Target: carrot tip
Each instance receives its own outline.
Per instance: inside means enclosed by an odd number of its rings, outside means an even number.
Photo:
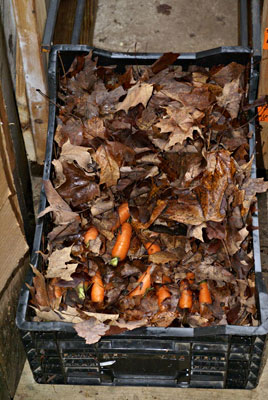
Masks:
[[[119,259],[118,257],[115,257],[111,259],[110,264],[111,265],[115,267],[118,265]]]

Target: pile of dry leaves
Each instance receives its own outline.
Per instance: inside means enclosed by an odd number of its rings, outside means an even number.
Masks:
[[[247,68],[234,62],[207,69],[193,65],[184,72],[180,66],[170,66],[178,56],[170,53],[164,55],[150,67],[130,66],[120,75],[114,67],[97,66],[91,55],[77,57],[68,72],[61,78],[58,98],[61,103],[55,139],[57,146],[52,183],[45,181],[45,190],[49,205],[40,216],[52,211],[54,226],[47,236],[47,248],[43,256],[45,268],[42,273],[33,268],[35,275],[33,282],[31,302],[36,312],[35,320],[72,322],[79,335],[85,337],[88,343],[94,343],[103,336],[142,326],[185,327],[224,325],[257,325],[251,232],[253,228],[251,218],[257,193],[267,191],[268,183],[250,177],[252,161],[249,157],[249,130],[243,107],[247,102]]]

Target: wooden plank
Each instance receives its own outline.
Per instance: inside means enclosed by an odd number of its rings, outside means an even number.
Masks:
[[[0,159],[0,189],[1,187],[0,196],[0,211],[8,198],[11,194],[11,193],[6,176],[3,161],[1,156]]]
[[[27,156],[30,161],[36,162],[36,155],[31,126],[31,122],[30,117],[26,92],[26,86],[24,72],[22,62],[22,58],[21,51],[19,46],[19,42],[17,39],[16,64],[16,99],[19,116],[22,132],[26,150]]]
[[[83,23],[80,36],[80,43],[82,44],[93,45],[94,24],[95,22],[97,6],[97,2],[94,0],[86,0],[85,11],[84,16]]]
[[[10,68],[10,71],[14,89],[15,89],[16,73],[16,26],[15,21],[12,4],[12,0],[0,0],[0,13],[2,21],[4,21],[3,26],[5,42],[6,42],[6,48],[7,56]]]
[[[12,204],[17,215],[18,221],[22,224],[21,215],[27,238],[30,244],[33,240],[34,228],[34,215],[32,197],[31,183],[26,155],[17,112],[16,104],[6,51],[3,29],[0,20],[0,72],[0,117],[1,123],[0,152],[9,186],[12,194],[18,192],[18,201],[16,196],[12,196]]]
[[[43,32],[45,27],[47,14],[46,5],[46,4],[45,0],[34,0],[34,8],[36,17],[37,25],[38,40],[40,44],[42,42]]]
[[[71,38],[74,21],[76,6],[76,0],[61,0],[58,11],[57,17],[54,34],[53,41],[54,44],[66,44],[71,43]]]
[[[34,6],[37,24],[37,31],[38,35],[39,49],[42,42],[43,34],[45,27],[47,16],[46,1],[44,0],[34,0]],[[41,57],[43,65],[44,71],[47,71],[48,63],[48,53],[41,52]]]
[[[72,34],[77,1],[71,0],[61,0],[58,12],[53,41],[54,44],[70,43]],[[80,38],[80,43],[83,44],[92,45],[93,41],[93,36],[95,17],[97,6],[96,0],[86,0],[84,15],[81,31]]]
[[[43,66],[43,62],[40,49],[40,42],[37,24],[36,14],[33,0],[13,0],[14,13],[16,22],[18,39],[22,55],[22,62],[25,76],[26,88],[30,116],[37,161],[39,163],[43,163],[45,155],[46,135],[48,116],[48,106],[47,101],[35,90],[39,88],[42,92],[47,93],[46,73]]]
[[[265,96],[263,95],[268,95],[268,50],[262,50],[262,59],[260,67],[260,75],[258,91],[258,97]],[[264,170],[268,170],[268,122],[260,122],[261,128],[262,128],[261,133],[261,142],[263,161]],[[264,0],[263,4],[262,21],[262,40],[263,40],[265,28],[268,28],[268,0]]]

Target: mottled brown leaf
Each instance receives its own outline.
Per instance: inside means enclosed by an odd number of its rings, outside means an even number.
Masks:
[[[63,164],[63,172],[66,176],[66,180],[57,190],[60,196],[72,206],[75,207],[85,204],[89,201],[100,195],[99,185],[95,182],[95,178],[88,174],[80,168],[79,168],[72,164],[65,162]]]
[[[212,79],[221,86],[223,87],[228,83],[239,78],[245,69],[243,65],[233,62],[223,67],[215,73],[212,75]]]
[[[170,252],[165,251],[162,251],[149,255],[148,260],[151,263],[160,264],[164,264],[173,261],[179,261],[182,257],[181,258],[179,257],[175,254]]]
[[[94,137],[105,138],[105,134],[106,130],[102,119],[98,117],[94,117],[92,118],[87,120],[85,127],[85,131],[87,136]]]
[[[232,282],[236,279],[235,278],[232,273],[219,264],[215,265],[213,264],[213,260],[208,259],[207,257],[195,270],[196,280],[200,282],[200,281],[209,279],[221,282]]]
[[[218,105],[226,109],[229,113],[232,119],[237,118],[240,106],[241,96],[242,98],[242,93],[239,89],[240,83],[238,78],[237,80],[233,80],[233,81],[224,85],[223,91],[221,96],[217,97],[217,101]]]
[[[174,63],[177,59],[179,55],[179,53],[175,53],[169,52],[170,53],[165,53],[156,61],[152,64],[151,68],[153,73],[156,74]],[[166,5],[167,7],[171,8],[170,6]],[[157,9],[159,10],[160,5]],[[167,14],[168,15],[170,12]]]
[[[188,194],[178,196],[178,200],[173,200],[168,203],[168,206],[165,212],[165,216],[166,216],[172,220],[182,223],[192,225],[199,225],[205,221],[203,214],[202,209],[195,195],[190,193]]]
[[[133,107],[139,104],[140,103],[142,103],[145,108],[152,94],[153,90],[153,85],[143,82],[139,82],[135,85],[131,87],[128,91],[126,98],[122,102],[118,104],[116,109],[117,111],[122,110],[126,110],[124,111],[128,112],[129,108]]]
[[[268,190],[268,182],[266,182],[261,178],[250,178],[242,185],[241,190],[245,190],[245,195],[243,203],[243,208],[241,212],[242,216],[248,215],[247,214],[250,206],[255,199],[256,193],[260,193],[265,192]]]
[[[104,183],[109,187],[117,184],[117,182],[120,176],[119,166],[117,162],[113,156],[112,157],[111,152],[109,149],[107,145],[102,145],[97,149],[96,154],[96,161],[99,165],[101,169],[100,176],[100,184]]]
[[[204,172],[202,177],[200,180],[200,185],[194,189],[200,201],[204,216],[206,221],[211,221],[220,222],[225,218],[226,210],[222,206],[223,197],[229,183],[232,181],[235,170],[234,162],[227,150],[220,150],[213,152],[207,153],[206,157],[207,161],[207,168]]]
[[[62,198],[53,187],[51,182],[49,180],[43,182],[47,199],[51,206],[48,207],[40,213],[39,212],[38,219],[51,211],[53,212],[54,223],[58,225],[65,225],[70,223],[76,220],[80,220],[79,214],[73,212],[69,206]]]
[[[78,263],[69,263],[72,261],[71,254],[72,246],[66,247],[60,250],[56,249],[49,257],[48,267],[46,274],[46,278],[53,278],[58,277],[66,281],[72,280],[71,274],[75,272],[77,267]]]
[[[48,296],[45,280],[44,276],[43,275],[39,270],[31,265],[31,267],[35,275],[33,279],[33,283],[35,291],[34,298],[35,302],[40,306],[45,308],[50,306]]]
[[[139,222],[138,220],[133,220],[133,224],[136,229],[147,229],[162,213],[165,209],[167,205],[167,201],[165,200],[157,200],[157,204],[152,213],[148,222],[144,223],[144,224]]]
[[[62,149],[60,156],[59,161],[63,162],[64,161],[71,162],[76,161],[78,165],[87,171],[88,171],[90,164],[92,164],[92,159],[90,153],[90,149],[85,147],[72,145],[69,140],[63,144]]]
[[[97,343],[109,328],[109,326],[104,324],[100,322],[95,318],[90,318],[88,320],[74,324],[73,326],[79,336],[85,339],[87,345],[88,344],[92,344]]]

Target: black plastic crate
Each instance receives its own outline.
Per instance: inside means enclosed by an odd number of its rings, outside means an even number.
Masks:
[[[119,335],[102,338],[99,342],[93,345],[87,345],[84,340],[77,335],[71,323],[51,322],[33,322],[30,318],[30,310],[28,306],[29,292],[25,284],[21,291],[16,321],[22,337],[26,352],[35,380],[40,383],[65,384],[159,386],[203,388],[238,388],[253,389],[257,384],[268,327],[268,297],[261,273],[259,234],[258,230],[253,230],[253,241],[256,283],[259,311],[260,326],[256,327],[230,325],[200,328],[168,328],[148,327],[125,332]],[[87,54],[92,48],[81,45],[55,45],[50,54],[49,77],[50,109],[46,156],[43,179],[49,179],[50,174],[55,126],[58,76],[62,63],[68,68],[76,55]],[[257,89],[258,74],[255,68],[256,63],[251,50],[246,47],[223,47],[203,52],[181,54],[176,62],[184,68],[192,64],[208,67],[221,64],[227,64],[233,61],[249,66],[250,101],[254,100]],[[99,65],[116,65],[123,71],[125,65],[137,64],[142,65],[149,65],[159,58],[160,54],[135,54],[113,53],[93,48],[93,56],[97,56]],[[31,264],[38,267],[40,255],[35,252],[40,249],[41,237],[45,227],[43,219],[38,219],[36,229]],[[254,154],[255,142],[255,125],[252,121],[248,127],[253,134],[250,143],[250,153]],[[39,212],[46,207],[46,196],[42,187]],[[256,211],[253,216],[253,225],[258,227],[258,216]],[[26,282],[31,285],[32,281],[32,271],[28,272]],[[251,176],[256,177],[256,166],[254,162]]]

